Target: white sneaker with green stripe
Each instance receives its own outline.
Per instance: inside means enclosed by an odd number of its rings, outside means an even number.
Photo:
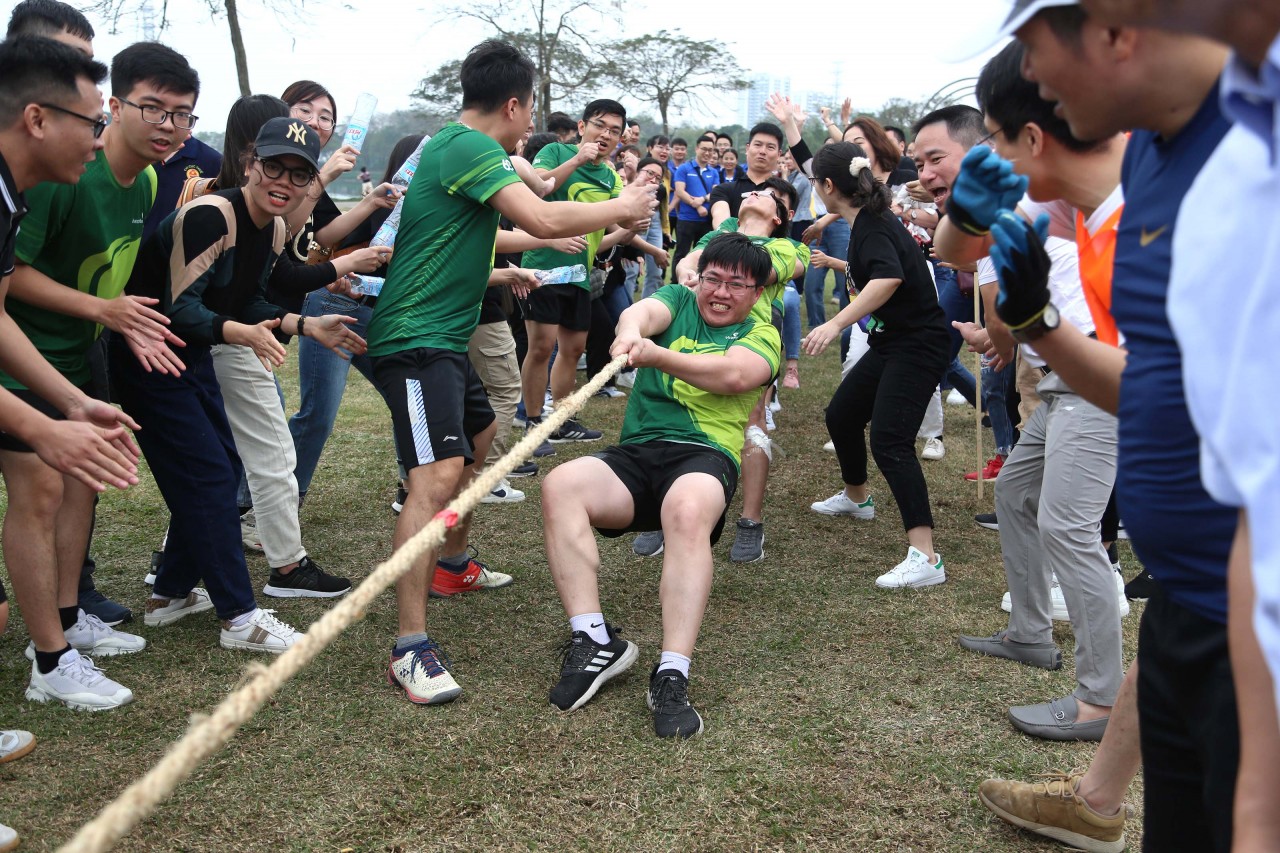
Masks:
[[[876,587],[888,589],[919,588],[943,583],[946,579],[944,563],[940,554],[936,555],[936,562],[912,545],[908,551],[906,559],[876,580]]]

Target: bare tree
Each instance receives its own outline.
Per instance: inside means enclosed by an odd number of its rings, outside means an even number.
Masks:
[[[747,88],[750,84],[741,77],[742,71],[733,55],[723,43],[714,40],[702,41],[689,38],[680,33],[662,30],[655,34],[620,41],[608,46],[613,58],[607,72],[632,97],[656,105],[662,121],[664,134],[669,133],[669,112],[672,107],[690,108],[706,106],[702,93],[713,91],[731,91]]]
[[[525,52],[538,69],[535,85],[537,123],[544,127],[556,101],[574,97],[601,80],[601,73],[607,66],[607,58],[595,47],[601,40],[595,30],[602,25],[616,23],[621,0],[491,0],[485,2],[450,7],[445,14],[444,20],[465,16],[480,21],[492,29],[495,36],[511,43]],[[433,77],[445,72],[446,64]]]
[[[85,12],[94,14],[109,22],[111,33],[119,33],[122,20],[138,19],[144,32],[160,35],[168,25],[169,0],[158,0],[159,10],[153,0],[97,0],[85,8]],[[242,95],[253,94],[250,86],[246,51],[242,34],[239,13],[239,0],[204,0],[212,18],[225,17],[228,26],[235,62],[239,87]],[[301,8],[303,0],[258,0],[259,4],[283,19],[296,19]]]

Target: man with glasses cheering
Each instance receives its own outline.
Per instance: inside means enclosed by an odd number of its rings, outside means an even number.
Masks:
[[[726,510],[736,489],[744,426],[762,387],[778,371],[781,338],[770,324],[751,314],[773,270],[769,254],[743,234],[725,234],[712,240],[700,257],[697,287],[668,285],[624,311],[610,353],[627,355],[638,371],[618,445],[556,467],[543,486],[543,515],[549,566],[572,630],[558,682],[550,693],[551,704],[563,713],[575,710],[590,700],[604,683],[629,668],[639,656],[638,648],[604,620],[598,589],[599,554],[592,527],[608,538],[661,527],[666,539],[660,588],[663,617],[661,657],[651,673],[647,698],[657,736],[689,738],[702,731],[702,719],[688,700],[688,669],[712,583],[712,547],[723,531]]]
[[[166,329],[169,321],[150,307],[157,301],[122,295],[138,251],[143,222],[155,199],[154,163],[175,147],[184,131],[173,124],[192,121],[199,76],[179,54],[158,43],[144,42],[127,47],[114,58],[112,70],[111,124],[102,134],[102,146],[77,184],[43,183],[26,193],[29,210],[15,244],[17,264],[11,279],[6,309],[43,356],[74,386],[84,389],[90,382],[88,354],[103,326],[119,335],[148,370],[177,373],[183,365],[162,342],[179,343]],[[3,554],[12,576],[56,578],[56,601],[65,641],[52,632],[33,632],[35,665],[31,682],[42,698],[84,705],[84,689],[59,679],[69,672],[68,644],[90,657],[135,652],[145,645],[141,638],[112,630],[77,607],[77,588],[92,519],[94,490],[44,463],[29,445],[11,434],[0,435],[0,467],[10,492]],[[60,417],[12,375],[0,373],[0,384],[54,417]],[[89,685],[95,707],[114,707],[133,698],[126,688],[103,692]],[[83,133],[97,132],[99,116],[63,105],[67,125],[93,125]],[[69,128],[55,137],[58,144],[70,144]],[[153,119],[159,116],[160,125],[147,122],[143,110],[148,106]]]

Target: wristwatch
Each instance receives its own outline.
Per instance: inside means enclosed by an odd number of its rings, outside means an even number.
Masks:
[[[1011,327],[1010,331],[1014,339],[1020,343],[1032,343],[1059,326],[1060,318],[1058,310],[1053,303],[1049,301],[1039,315],[1016,329]]]

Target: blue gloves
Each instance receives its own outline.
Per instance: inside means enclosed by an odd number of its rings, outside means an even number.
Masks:
[[[1000,210],[1014,210],[1025,193],[1028,182],[1027,177],[1014,174],[1012,163],[1003,159],[986,145],[978,145],[968,151],[962,162],[960,171],[946,203],[947,215],[960,230],[972,236],[982,236],[988,233]]]
[[[1042,213],[1033,225],[1011,210],[1002,210],[991,227],[993,242],[990,253],[999,281],[999,294],[996,301],[996,311],[1002,321],[1013,331],[1023,328],[1041,318],[1050,300],[1048,277],[1051,263],[1043,245],[1048,236],[1049,216]]]

